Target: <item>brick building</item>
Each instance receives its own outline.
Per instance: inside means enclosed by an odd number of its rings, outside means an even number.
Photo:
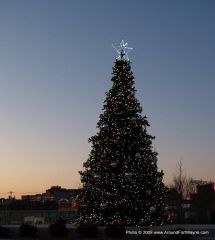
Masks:
[[[215,223],[215,183],[208,183],[210,184],[201,185],[197,186],[197,191],[196,193],[191,195],[191,207],[193,214],[193,219],[195,219],[196,223],[204,223],[206,224],[211,223]]]

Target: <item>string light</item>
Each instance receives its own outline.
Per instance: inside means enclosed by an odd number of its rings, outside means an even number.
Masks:
[[[117,47],[112,44],[113,49],[114,48],[118,55],[117,58],[119,60],[125,59],[125,60],[129,61],[128,54],[129,52],[133,50],[133,48],[127,47],[128,45],[128,43],[125,43],[123,39],[118,47]]]

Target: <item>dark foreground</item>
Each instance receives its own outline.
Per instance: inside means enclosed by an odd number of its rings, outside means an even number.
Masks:
[[[188,239],[195,240],[193,239],[202,240],[215,240],[215,225],[169,225],[149,228],[145,227],[138,227],[140,228],[132,227],[125,227],[125,236],[123,237],[112,238],[107,236],[104,227],[98,227],[98,233],[95,237],[91,238],[87,237],[81,237],[76,231],[76,226],[70,224],[66,225],[68,231],[67,237],[58,237],[58,238],[50,236],[48,229],[48,225],[37,225],[37,232],[36,237],[19,237],[19,225],[8,225],[4,227],[10,228],[10,238],[4,238],[0,237],[2,239],[24,239],[28,240],[33,239],[38,239],[42,240],[49,239],[59,239],[64,240],[68,239],[81,240],[98,239],[96,240],[124,239],[131,240],[135,239],[139,240],[143,239],[148,240],[157,240],[161,239],[172,240],[182,239],[184,240]]]

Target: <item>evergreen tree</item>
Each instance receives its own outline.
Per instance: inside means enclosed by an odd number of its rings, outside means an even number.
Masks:
[[[85,169],[80,172],[83,187],[79,196],[80,205],[78,222],[83,223],[95,223],[105,225],[115,223],[119,223],[127,225],[152,225],[164,223],[164,199],[167,189],[162,181],[163,175],[163,171],[159,172],[157,166],[157,153],[153,150],[152,141],[155,138],[148,133],[146,128],[150,126],[146,117],[141,115],[142,109],[138,101],[135,97],[134,79],[129,60],[127,56],[125,45],[121,45],[120,55],[116,60],[113,69],[112,81],[113,83],[112,87],[106,95],[106,99],[104,103],[104,107],[97,126],[99,130],[97,134],[89,139],[92,144],[92,149],[88,159],[83,165]]]

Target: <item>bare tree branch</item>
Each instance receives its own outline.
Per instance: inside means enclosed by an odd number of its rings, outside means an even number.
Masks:
[[[176,172],[173,177],[173,184],[170,186],[176,189],[180,196],[181,201],[182,200],[191,198],[190,197],[190,194],[193,193],[194,193],[193,180],[192,178],[188,178],[185,173],[185,169],[184,171],[183,166],[181,159],[177,164],[176,168]]]

